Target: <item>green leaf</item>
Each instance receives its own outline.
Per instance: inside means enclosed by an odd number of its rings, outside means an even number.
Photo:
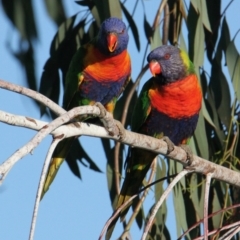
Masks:
[[[205,120],[211,125],[215,128],[216,128],[216,127],[213,121],[212,122],[212,118],[210,116],[208,111],[207,110],[205,103],[205,101],[202,101],[202,112]]]
[[[180,44],[179,45],[181,49],[187,53],[188,52],[186,44],[182,31],[180,33],[180,38],[179,36],[180,40]]]
[[[156,173],[156,177],[155,175],[156,179],[155,180],[161,179],[162,178],[166,176],[167,170],[166,172],[166,167],[165,160],[162,158],[164,157],[158,156],[157,166]],[[164,182],[165,181],[162,181],[155,184],[155,201],[157,202],[162,195],[162,194],[164,190],[163,186]],[[159,163],[160,161],[160,165]]]
[[[93,8],[94,4],[92,1],[86,0],[82,0],[78,1],[74,1],[79,5],[84,6],[88,6],[90,10]]]
[[[120,2],[119,0],[109,0],[109,4],[110,16],[112,17],[116,17],[122,19],[122,12]]]
[[[195,47],[196,49],[195,43],[197,24],[199,20],[197,19],[199,18],[198,15],[194,9],[191,3],[189,9],[188,13],[187,22],[188,33],[188,37],[189,49],[188,47],[189,58],[193,61],[194,56],[195,52]]]
[[[231,41],[227,48],[226,53],[226,57],[228,70],[233,84],[234,90],[235,95],[239,102],[240,100],[240,90],[239,92],[240,86],[240,56],[234,43],[234,41]]]
[[[33,40],[33,39],[38,37],[37,30],[35,22],[35,15],[33,11],[32,0],[20,0],[16,1],[12,0],[2,0],[2,4],[5,11],[8,17],[13,24],[18,30],[20,34],[22,39]]]
[[[190,198],[191,198],[198,216],[200,217],[198,218],[203,218],[204,197],[205,182],[199,174],[194,173],[191,175],[190,184]]]
[[[102,172],[100,169],[89,156],[80,143],[79,140],[76,139],[73,143],[71,147],[75,151],[71,150],[73,151],[70,150],[68,155],[66,159],[66,161],[70,169],[74,175],[81,179],[81,176],[79,167],[77,163],[77,161],[81,161],[79,162],[86,167],[97,172],[103,173]],[[84,158],[87,163],[87,165],[83,160]]]
[[[160,29],[158,26],[154,31],[153,36],[150,47],[150,50],[152,50],[162,45],[162,40],[160,36]]]
[[[222,206],[223,200],[223,198],[218,198],[220,197],[219,196],[218,194],[220,190],[222,193],[222,189],[216,188],[218,189],[214,188],[213,189],[213,197],[212,202],[210,206],[212,207],[211,212],[213,213],[222,209],[221,204]],[[217,214],[212,217],[213,229],[216,229],[220,227],[221,219],[221,215],[223,214],[219,213],[221,214]],[[221,199],[222,199],[221,201],[220,199]],[[210,205],[210,202],[209,203]]]
[[[58,67],[55,62],[52,58],[49,58],[45,64],[43,69],[44,69],[41,77],[40,86],[39,92],[49,98],[56,103],[58,103],[59,99],[60,89],[60,79],[58,69]],[[46,113],[46,106],[41,104],[40,107],[40,111],[42,117]]]
[[[226,51],[230,43],[230,33],[228,25],[226,19],[226,17],[224,17],[222,23],[221,35],[220,38],[219,42],[220,42],[219,44],[223,50],[225,54],[226,57]]]
[[[214,59],[212,63],[211,75],[210,80],[210,85],[209,85],[212,90],[214,94],[215,106],[216,106],[219,117],[225,126],[228,128],[231,120],[231,97],[229,87],[229,85],[226,78],[223,73],[221,69],[221,65],[217,64],[219,60]],[[218,55],[222,54],[219,51]]]
[[[214,98],[213,97],[213,93],[210,88],[207,88],[206,95],[207,95],[206,104],[209,114],[211,114],[211,119],[213,120],[214,124],[214,128],[207,128],[207,130],[206,132],[210,139],[209,140],[210,145],[214,144],[217,145],[217,149],[222,149],[224,140],[226,137],[224,133],[221,129],[222,129],[220,126],[217,110],[215,104]],[[214,154],[216,150],[216,145],[215,147],[210,147],[212,150]],[[213,138],[209,137],[212,135],[212,131],[215,133]]]
[[[149,44],[150,42],[151,37],[152,39],[153,34],[153,30],[151,26],[147,20],[145,13],[144,16],[144,30],[146,38],[148,42]]]
[[[49,15],[55,23],[56,23],[59,27],[61,23],[65,21],[66,17],[62,0],[44,0],[47,11]]]
[[[211,32],[211,28],[209,20],[208,13],[207,9],[206,0],[201,0],[201,11],[200,9],[201,20],[203,24],[207,29],[210,33]]]
[[[196,29],[194,40],[194,56],[193,61],[196,68],[203,65],[204,53],[204,31],[202,23],[200,18],[198,18]]]
[[[201,1],[197,0],[190,0],[191,3],[197,13],[199,13],[199,9],[201,9]]]
[[[194,136],[196,143],[197,148],[200,156],[206,159],[209,159],[208,143],[206,135],[203,131],[205,130],[205,124],[203,116],[202,109],[199,114],[199,117],[197,126],[195,131]]]
[[[98,26],[106,19],[110,17],[117,17],[121,19],[122,17],[120,4],[119,0],[93,0],[93,2],[94,4],[89,5],[89,9],[90,9],[98,25]]]
[[[182,230],[185,231],[189,228],[188,227],[186,217],[186,210],[184,202],[183,193],[180,184],[177,184],[174,188],[174,194],[173,198],[174,202],[175,214],[177,225],[177,236],[180,236],[182,232]],[[191,239],[188,233],[188,239]]]
[[[219,30],[221,21],[219,21],[219,18],[221,14],[221,0],[217,0],[213,1],[206,1],[207,8],[207,12],[206,13],[204,12],[203,14],[207,14],[209,19],[212,31],[211,33],[208,29],[204,28],[205,32],[205,45],[207,53],[207,56],[210,62],[211,62],[213,58],[213,54],[215,50],[217,41],[218,41]]]
[[[107,167],[106,171],[107,175],[107,180],[110,197],[112,205],[114,206],[116,200],[117,194],[116,186],[115,181],[115,177],[116,171],[115,173],[114,158],[114,153],[115,147],[111,147],[110,140],[108,139],[101,139],[101,140],[106,158],[107,160]],[[122,170],[123,163],[125,159],[123,159],[123,153],[124,147],[121,143],[119,153],[119,168],[120,174]]]
[[[120,2],[121,7],[126,18],[129,24],[132,31],[136,46],[138,51],[140,50],[140,46],[139,35],[137,27],[131,15],[125,7],[123,3]]]

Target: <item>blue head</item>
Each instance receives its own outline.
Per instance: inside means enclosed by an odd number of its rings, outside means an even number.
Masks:
[[[128,39],[129,39],[127,31],[126,26],[123,21],[117,18],[113,17],[106,19],[102,24],[99,31],[97,42],[99,48],[102,53],[113,56],[119,54],[123,51],[127,49]]]
[[[163,45],[159,47],[150,52],[147,58],[147,59],[149,63],[150,70],[154,76],[160,79],[161,79],[162,84],[169,83],[182,79],[189,75],[189,74],[194,73],[194,67],[192,63],[189,59],[186,53],[178,48],[170,45]]]

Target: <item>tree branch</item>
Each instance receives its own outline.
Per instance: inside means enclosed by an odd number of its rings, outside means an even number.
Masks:
[[[186,166],[187,157],[186,153],[182,148],[175,146],[173,151],[167,155],[168,147],[165,141],[144,135],[125,130],[124,135],[120,141],[120,136],[110,136],[108,132],[103,128],[92,124],[80,123],[80,127],[77,127],[71,124],[57,128],[59,123],[64,124],[77,116],[83,114],[92,114],[96,116],[100,113],[99,108],[95,106],[84,106],[75,108],[64,114],[50,123],[42,127],[43,121],[39,121],[35,119],[31,118],[29,126],[33,123],[42,124],[33,129],[40,128],[38,134],[27,144],[13,154],[10,158],[0,165],[0,174],[4,175],[7,169],[13,165],[20,159],[27,154],[33,151],[33,150],[48,134],[52,134],[56,135],[60,133],[67,137],[83,135],[90,136],[95,136],[95,137],[112,139],[128,145],[152,151],[167,156],[172,159],[177,161],[185,166]],[[239,173],[225,167],[216,164],[197,156],[193,156],[193,160],[191,167],[194,171],[205,175],[212,170],[212,178],[223,181],[236,186],[240,186],[240,180]],[[12,115],[8,120],[15,119],[14,125],[18,126],[17,116]],[[2,118],[3,120],[2,113],[5,117],[10,114],[4,112],[0,112],[0,122]],[[24,117],[20,117],[19,122],[21,123]],[[7,122],[10,124],[11,121]],[[1,184],[2,179],[0,181]]]

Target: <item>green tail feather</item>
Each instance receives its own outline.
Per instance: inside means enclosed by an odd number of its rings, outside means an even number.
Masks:
[[[144,179],[154,159],[157,155],[157,154],[152,152],[141,149],[136,148],[132,148],[130,153],[126,161],[127,162],[126,177],[123,184],[115,209],[116,209],[126,202],[126,201],[134,195],[138,193],[142,185]],[[108,240],[110,239],[116,223],[118,219],[118,218],[112,222],[108,228],[105,239]],[[123,222],[129,209],[132,204],[132,200],[120,213],[120,218]]]
[[[73,137],[71,138],[67,138],[61,141],[57,146],[53,154],[51,162],[49,166],[48,171],[44,184],[43,190],[41,194],[41,200],[45,194],[48,190],[56,175],[61,165],[67,156],[68,153],[73,141],[75,138]]]

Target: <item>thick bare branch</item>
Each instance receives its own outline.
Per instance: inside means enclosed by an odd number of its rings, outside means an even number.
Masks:
[[[120,136],[110,136],[108,132],[103,128],[98,126],[81,123],[79,128],[75,127],[73,123],[69,126],[61,126],[62,130],[67,127],[68,131],[63,131],[68,137],[73,136],[83,135],[99,137],[112,139],[131,146],[151,150],[154,152],[162,154],[167,156],[177,161],[186,166],[187,157],[186,153],[182,148],[175,146],[173,151],[167,155],[168,147],[165,141],[161,140],[151,137],[125,130],[124,135],[120,140]],[[46,126],[46,129],[42,128],[36,136],[26,145],[17,151],[6,161],[0,166],[0,174],[4,175],[6,171],[9,167],[10,162],[13,162],[13,164],[21,158],[32,151],[42,140],[45,137],[49,134],[54,131],[54,130],[60,133],[59,129],[55,130],[57,128],[56,123],[64,124],[77,116],[81,114],[92,114],[96,116],[100,113],[99,108],[95,106],[87,106],[75,108],[55,120]],[[212,177],[218,180],[226,182],[233,185],[240,186],[240,182],[239,173],[201,158],[197,156],[193,156],[193,161],[191,165],[191,169],[198,173],[205,174],[212,172]],[[39,122],[32,118],[33,122]]]

